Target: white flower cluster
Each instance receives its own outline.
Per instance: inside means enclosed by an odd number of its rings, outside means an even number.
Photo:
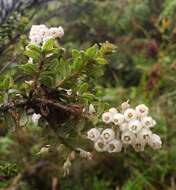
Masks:
[[[33,25],[31,28],[29,36],[30,42],[32,44],[39,45],[43,42],[49,39],[50,38],[60,38],[64,35],[64,31],[62,27],[61,26],[57,27],[53,27],[49,28],[45,25]]]
[[[110,153],[115,152],[120,152],[124,146],[125,148],[131,145],[137,153],[139,151],[144,151],[144,147],[148,144],[151,148],[156,149],[161,148],[162,142],[160,138],[157,134],[152,133],[151,129],[156,125],[156,121],[152,117],[148,115],[149,111],[148,107],[143,104],[139,105],[134,109],[131,108],[127,101],[121,105],[122,109],[122,112],[118,112],[116,108],[110,108],[108,112],[103,113],[102,118],[103,122],[109,127],[104,129],[94,128],[90,129],[87,133],[88,139],[94,142],[94,148],[99,152],[106,151]]]

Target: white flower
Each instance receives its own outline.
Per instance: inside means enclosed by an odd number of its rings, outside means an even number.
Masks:
[[[65,176],[69,174],[70,173],[70,169],[72,164],[69,158],[66,158],[68,159],[64,162],[63,169],[63,175]]]
[[[53,39],[53,37],[50,36],[43,37],[43,43],[44,43],[50,39]],[[43,44],[44,45],[44,44]]]
[[[34,84],[34,80],[29,80],[31,81],[25,81],[25,83],[31,86]]]
[[[34,113],[32,116],[32,119],[33,123],[37,125],[38,124],[38,120],[42,117],[40,116],[42,115]]]
[[[102,138],[100,138],[95,142],[94,147],[96,151],[101,152],[106,151],[107,144],[106,143]]]
[[[58,36],[59,38],[63,37],[64,33],[64,29],[60,26],[58,28]]]
[[[138,117],[142,117],[147,116],[149,111],[148,107],[143,104],[141,104],[137,106],[136,107],[135,109]]]
[[[77,148],[77,149],[80,153],[80,157],[86,159],[91,160],[92,158],[92,153],[91,153],[80,148]]]
[[[122,145],[121,141],[120,141],[116,139],[115,139],[111,141],[110,141],[107,146],[107,151],[110,153],[116,152],[120,152],[122,149]]]
[[[125,122],[121,124],[119,128],[121,131],[128,130],[128,124],[129,123]]]
[[[102,139],[106,142],[108,142],[114,139],[115,137],[115,133],[113,129],[109,128],[108,128],[104,130],[103,131],[101,135]]]
[[[39,152],[36,154],[40,155],[38,154],[43,154],[48,153],[50,145],[45,145],[45,146],[41,148]]]
[[[135,135],[131,132],[128,130],[124,131],[123,130],[121,137],[121,141],[122,139],[123,144],[127,144],[127,145],[132,143],[135,137]]]
[[[35,35],[31,37],[31,39],[30,43],[35,45],[39,45],[42,41],[42,39],[39,35]]]
[[[129,100],[125,102],[124,101],[121,105],[122,111],[123,113],[126,109],[130,108],[129,101]]]
[[[117,109],[113,107],[109,109],[109,113],[111,113],[113,115],[117,113],[118,113]]]
[[[52,36],[54,38],[60,38],[64,35],[64,31],[62,27],[61,26],[59,27],[51,27],[49,30],[50,36]]]
[[[95,113],[96,111],[92,103],[91,105],[90,103],[89,108],[89,113]]]
[[[125,110],[124,115],[125,120],[128,121],[132,120],[136,118],[136,113],[134,109],[130,108],[129,108]]]
[[[66,90],[67,95],[70,96],[72,95],[72,89],[67,89],[69,90]]]
[[[137,138],[136,137],[132,143],[132,145],[136,152],[143,151],[144,151],[144,148],[146,143]]]
[[[90,129],[87,133],[87,138],[93,141],[96,141],[100,136],[100,130],[96,128],[94,128]]]
[[[107,124],[111,122],[112,120],[112,115],[108,112],[106,112],[102,114],[102,118],[103,122]]]
[[[152,134],[151,139],[148,144],[152,147],[150,148],[156,149],[160,149],[162,145],[162,142],[160,136],[159,136],[156,134]]]
[[[155,126],[156,125],[156,121],[151,117],[149,116],[145,116],[147,117],[142,118],[142,123],[144,127],[151,128]]]
[[[29,65],[30,64],[33,64],[33,59],[30,57],[28,60]]]
[[[112,120],[115,125],[119,125],[123,123],[124,119],[124,115],[120,113],[116,113],[115,115],[114,113]]]
[[[32,37],[32,36],[36,35],[40,35],[40,30],[44,30],[49,29],[44,25],[33,25],[31,28],[29,35],[30,40]]]
[[[152,133],[149,129],[145,128],[142,128],[137,135],[138,139],[139,139],[144,142],[147,143],[150,141],[152,134]]]
[[[46,26],[46,28],[43,28],[39,29],[38,33],[41,37],[42,39],[49,36],[50,32],[49,34],[49,30]]]
[[[138,120],[133,120],[129,122],[129,124],[128,128],[131,132],[136,133],[137,133],[141,130],[142,126],[141,122]]]

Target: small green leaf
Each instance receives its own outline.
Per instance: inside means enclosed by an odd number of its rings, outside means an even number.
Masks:
[[[3,81],[1,85],[1,87],[4,91],[5,90],[9,88],[13,85],[13,80],[10,76],[6,76]]]
[[[82,94],[82,98],[84,98],[90,101],[92,101],[96,98],[95,97],[93,94],[85,92],[85,93]]]
[[[97,55],[98,47],[96,43],[95,45],[87,49],[85,53],[89,58],[93,58]]]
[[[45,51],[49,51],[53,49],[54,44],[54,40],[55,39],[51,38],[49,39],[43,43],[43,45],[42,49]]]
[[[76,49],[73,49],[72,52],[72,57],[75,58],[80,56],[80,52]]]
[[[26,64],[20,66],[20,67],[23,71],[25,73],[29,75],[32,75],[36,73],[36,69],[37,69],[35,64],[28,63]]]
[[[79,90],[80,95],[81,94],[87,91],[89,86],[88,87],[88,83],[84,83],[80,85]]]
[[[102,58],[96,58],[96,63],[102,65],[107,64],[107,63],[106,59]]]
[[[27,47],[32,50],[34,51],[38,51],[36,52],[41,53],[41,47],[38,46],[33,44],[29,44]]]
[[[41,73],[39,80],[41,84],[42,84],[49,87],[53,86],[53,85],[55,78],[54,73],[50,71],[45,72]]]
[[[29,56],[27,57],[31,58],[35,60],[38,60],[40,57],[40,53],[39,52],[35,50],[27,49],[24,53],[24,55]]]

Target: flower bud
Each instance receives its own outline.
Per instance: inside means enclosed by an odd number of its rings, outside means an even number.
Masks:
[[[148,144],[150,144],[148,145],[152,147],[150,148],[156,149],[160,149],[162,145],[162,142],[160,136],[159,136],[156,134],[152,134],[151,139]]]
[[[122,112],[124,113],[124,111],[128,109],[129,107],[130,109],[130,106],[128,102],[130,101],[125,101],[127,102],[123,102],[121,105]]]

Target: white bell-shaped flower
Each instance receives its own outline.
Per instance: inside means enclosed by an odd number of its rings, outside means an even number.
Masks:
[[[123,123],[124,119],[124,115],[120,113],[117,113],[112,116],[112,120],[115,125],[119,125]]]
[[[96,141],[100,136],[100,130],[96,128],[94,128],[90,129],[87,133],[87,138],[93,141]]]
[[[109,109],[109,113],[111,113],[113,115],[117,113],[118,113],[117,109],[113,107]]]
[[[49,34],[49,29],[47,28],[41,28],[39,31],[39,35],[40,35],[42,39],[48,36],[49,36],[50,32]]]
[[[142,121],[143,126],[147,128],[151,128],[155,126],[156,125],[156,121],[151,117],[149,116],[145,116],[147,117],[143,117],[141,121]]]
[[[111,141],[110,141],[107,146],[107,151],[110,153],[117,152],[121,152],[122,148],[122,144],[120,140],[115,139]]]
[[[106,112],[102,114],[102,119],[104,123],[108,124],[112,121],[112,117],[111,113],[107,112]]]
[[[120,131],[123,131],[128,130],[128,123],[127,122],[123,122],[119,127]]]
[[[148,143],[150,140],[152,135],[152,131],[150,129],[146,128],[142,128],[137,135],[138,138],[142,141],[146,143]]]
[[[121,137],[121,139],[122,143],[128,145],[128,144],[132,144],[133,141],[135,137],[134,133],[133,133],[128,130],[124,131],[123,130]]]
[[[140,118],[148,115],[149,109],[146,105],[142,104],[141,104],[137,106],[136,105],[135,111],[136,109],[137,116],[140,117]]]
[[[96,151],[101,152],[108,150],[107,149],[107,143],[101,138],[100,138],[94,143],[94,147]]]
[[[52,36],[54,38],[60,38],[64,35],[64,31],[62,27],[61,26],[59,27],[51,27],[49,30],[50,36]]]
[[[125,101],[127,102],[123,102],[121,105],[122,112],[124,113],[124,111],[128,109],[129,107],[130,109],[129,101]]]
[[[160,136],[156,134],[152,134],[151,138],[148,144],[149,144],[150,147],[154,149],[160,149],[162,145],[162,142]]]
[[[144,148],[146,144],[145,142],[141,141],[141,139],[137,138],[136,137],[132,143],[132,146],[136,152],[144,151]]]
[[[32,116],[32,119],[33,123],[37,125],[39,120],[41,117],[41,115],[39,114],[34,113]]]
[[[142,126],[141,122],[138,120],[133,120],[129,122],[128,128],[131,132],[136,133],[137,133],[141,130]]]
[[[124,117],[126,121],[130,121],[136,119],[136,115],[137,117],[135,110],[131,108],[127,108],[129,109],[126,109],[124,113]]]
[[[115,137],[115,133],[113,129],[109,128],[106,128],[108,129],[103,130],[101,135],[102,139],[106,142],[108,142],[114,139]]]
[[[42,37],[41,39],[40,35],[35,35],[31,37],[31,39],[30,43],[36,45],[40,45],[42,41]]]

